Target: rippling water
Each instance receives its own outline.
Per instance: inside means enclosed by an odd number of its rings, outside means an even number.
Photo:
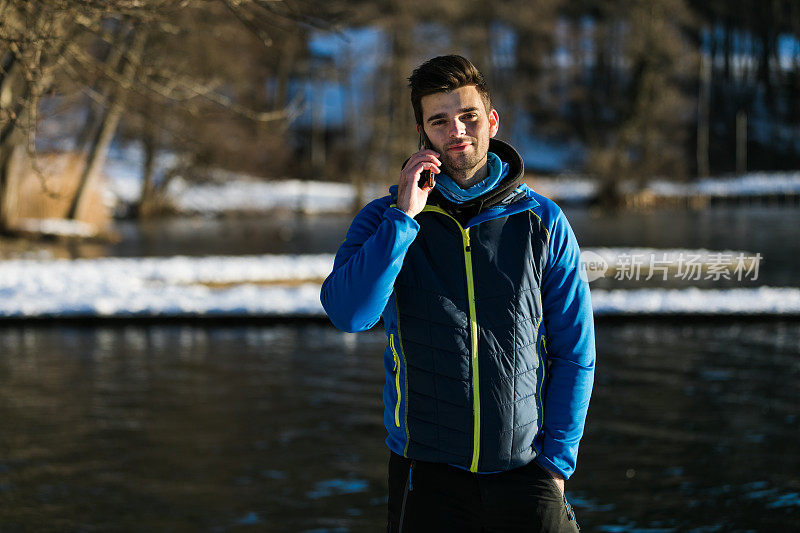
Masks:
[[[346,335],[323,325],[297,326],[198,327],[186,326],[93,328],[16,326],[0,328],[0,531],[238,531],[373,532],[385,529],[386,453],[380,401],[382,331]],[[800,519],[800,406],[800,323],[792,322],[667,323],[654,321],[623,324],[599,323],[597,380],[578,468],[567,489],[585,531],[789,531]]]

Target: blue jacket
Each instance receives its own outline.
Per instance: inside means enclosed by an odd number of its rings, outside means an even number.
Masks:
[[[429,204],[414,220],[394,206],[396,185],[389,196],[374,200],[359,212],[336,256],[332,272],[322,285],[321,301],[335,327],[350,332],[371,329],[382,316],[388,343],[385,352],[384,420],[388,435],[386,443],[393,452],[412,458],[456,465],[474,472],[494,472],[519,467],[533,460],[567,478],[573,473],[592,388],[595,358],[593,320],[588,284],[582,275],[578,244],[565,217],[556,204],[523,185],[510,197],[461,223],[445,209]]]

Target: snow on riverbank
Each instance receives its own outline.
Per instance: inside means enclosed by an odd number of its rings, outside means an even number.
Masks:
[[[264,180],[251,176],[218,170],[213,173],[215,183],[192,183],[180,177],[173,179],[168,186],[167,196],[178,213],[192,215],[218,215],[228,213],[259,213],[280,210],[298,211],[309,213],[347,212],[352,210],[356,195],[355,187],[347,183],[307,180]],[[126,158],[108,158],[104,170],[109,179],[109,201],[111,205],[135,205],[141,197],[141,165],[136,161],[137,153],[133,151],[125,152]],[[368,200],[387,194],[388,185],[367,184],[364,195]],[[174,164],[174,158],[163,158],[162,165]],[[126,209],[119,209],[123,214]]]
[[[683,315],[705,314],[715,315],[800,315],[800,288],[788,287],[781,288],[771,287],[752,288],[704,289],[691,288],[679,289],[591,290],[594,314],[607,316],[624,315],[674,314]]]
[[[15,221],[15,231],[26,232],[38,235],[76,237],[80,237],[84,238],[93,237],[98,233],[96,227],[91,224],[77,220],[70,220],[58,218],[32,219],[33,218],[20,218]]]
[[[323,279],[331,270],[334,257],[330,253],[309,255],[210,256],[198,257],[181,256],[134,258],[111,258],[41,261],[37,260],[20,260],[0,261],[0,291],[24,288],[90,287],[97,284],[151,284],[159,286],[175,284],[206,284],[293,281]]]
[[[161,285],[178,284],[214,284],[280,282],[293,282],[324,279],[331,270],[334,258],[332,254],[281,255],[213,256],[191,257],[187,256],[58,260],[14,260],[0,261],[0,291],[35,289],[37,287],[89,287],[96,284],[132,283]],[[660,261],[677,263],[685,257],[693,257],[699,263],[713,263],[723,258],[739,255],[752,255],[747,252],[735,251],[716,252],[703,249],[606,248],[584,248],[582,255],[595,254],[611,268],[619,267],[634,258],[656,258]]]
[[[578,176],[542,177],[537,177],[525,180],[529,186],[537,192],[557,202],[565,203],[580,204],[591,202],[597,196],[599,189],[598,181],[586,177]]]
[[[267,286],[246,284],[224,289],[212,289],[202,286],[148,288],[131,283],[125,291],[108,287],[62,293],[40,293],[19,298],[4,298],[0,304],[0,318],[31,318],[56,317],[70,318],[117,317],[239,317],[243,316],[260,317],[325,316],[319,300],[319,283],[306,283],[295,287]],[[592,303],[596,316],[696,315],[773,315],[800,316],[800,288],[786,288],[762,287],[754,289],[727,289],[711,290],[691,289],[592,290]]]
[[[275,210],[299,211],[309,213],[344,212],[352,209],[356,194],[353,185],[343,183],[285,180],[271,182],[255,181],[231,181],[218,184],[192,185],[182,180],[176,180],[169,186],[169,193],[176,207],[180,212],[190,214],[222,214],[228,212],[239,212],[254,213]],[[373,185],[368,192],[370,198],[386,194],[386,187],[379,191]]]
[[[644,189],[655,197],[666,198],[681,198],[700,197],[719,198],[752,197],[778,195],[800,195],[800,172],[754,172],[738,176],[703,178],[693,182],[678,182],[661,179],[651,180]],[[528,182],[538,192],[558,202],[571,203],[588,203],[596,197],[599,191],[599,183],[595,180],[579,176],[565,176],[561,177],[537,177]],[[636,190],[636,183],[621,183],[621,189],[631,192]]]
[[[284,255],[215,257],[115,258],[45,261],[19,260],[0,262],[0,317],[73,316],[90,316],[246,314],[302,314],[318,306],[319,281],[330,272],[332,261],[331,254],[296,256]],[[293,287],[264,287],[256,284],[273,283],[277,281],[297,285],[310,279],[316,282]]]
[[[179,213],[191,214],[258,213],[278,209],[302,211],[308,213],[347,212],[351,210],[356,196],[355,188],[351,184],[307,180],[276,180],[264,181],[255,177],[223,171],[215,171],[216,183],[194,183],[178,178],[169,185],[168,194]],[[699,196],[720,197],[753,196],[781,194],[800,194],[800,172],[777,173],[755,172],[740,176],[721,178],[705,178],[689,184],[654,179],[646,189],[660,197],[686,197]],[[104,169],[110,180],[110,202],[132,205],[138,201],[141,191],[140,164],[134,151],[125,157],[108,159]],[[528,181],[534,189],[558,202],[571,203],[585,203],[595,199],[599,189],[597,181],[586,177],[569,175],[560,177],[531,177]],[[387,194],[388,185],[373,183],[366,186],[365,201]],[[164,157],[161,164],[166,165],[175,159]]]
[[[669,197],[701,196],[718,197],[751,196],[789,194],[800,194],[800,172],[780,173],[755,172],[740,176],[721,178],[704,178],[692,183],[679,183],[662,180],[654,180],[648,187],[655,195]]]
[[[165,317],[202,316],[323,316],[319,295],[320,282],[329,272],[334,258],[328,254],[315,255],[291,255],[145,258],[114,258],[52,261],[18,260],[0,262],[0,318],[161,316]],[[592,290],[594,312],[599,315],[700,314],[800,314],[800,288],[779,288],[764,287],[753,289],[722,289],[716,290],[682,289]]]

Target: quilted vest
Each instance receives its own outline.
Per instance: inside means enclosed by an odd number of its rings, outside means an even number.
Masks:
[[[440,208],[429,206],[416,217],[421,229],[408,251],[394,287],[398,331],[393,350],[404,370],[402,384],[398,373],[397,388],[404,401],[395,416],[405,424],[405,456],[420,460],[447,463],[477,472],[495,472],[525,465],[537,455],[535,442],[543,419],[542,401],[545,381],[544,332],[539,330],[542,323],[541,282],[548,255],[548,234],[539,217],[529,210],[488,220],[466,228]]]

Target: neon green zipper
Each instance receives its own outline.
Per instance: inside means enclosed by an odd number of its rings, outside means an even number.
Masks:
[[[470,315],[470,324],[472,344],[472,358],[471,356],[473,379],[474,415],[473,454],[472,461],[470,468],[470,472],[477,472],[480,447],[480,404],[479,385],[478,362],[478,337],[476,317],[475,300],[469,228],[462,230],[464,243],[468,296]]]
[[[422,211],[432,211],[446,215],[456,223],[462,234],[467,282],[467,287],[470,321],[471,343],[471,360],[473,395],[473,453],[470,468],[470,472],[477,472],[480,450],[480,400],[478,354],[478,337],[475,302],[475,297],[469,228],[463,228],[459,222],[448,213],[440,208],[432,206],[426,206]]]
[[[394,366],[393,371],[395,374],[395,380],[397,396],[397,400],[395,408],[395,423],[396,427],[400,427],[399,413],[401,402],[400,373],[400,359],[394,344],[394,335],[390,333],[390,347],[392,351],[394,359]]]
[[[543,333],[540,337],[541,339],[542,351],[539,355],[539,363],[541,367],[541,378],[537,386],[537,396],[536,396],[538,412],[543,415],[542,394],[542,388],[547,378],[546,374],[547,368],[547,362],[544,357],[547,357],[546,339]],[[541,428],[542,419],[540,415],[539,428]]]

